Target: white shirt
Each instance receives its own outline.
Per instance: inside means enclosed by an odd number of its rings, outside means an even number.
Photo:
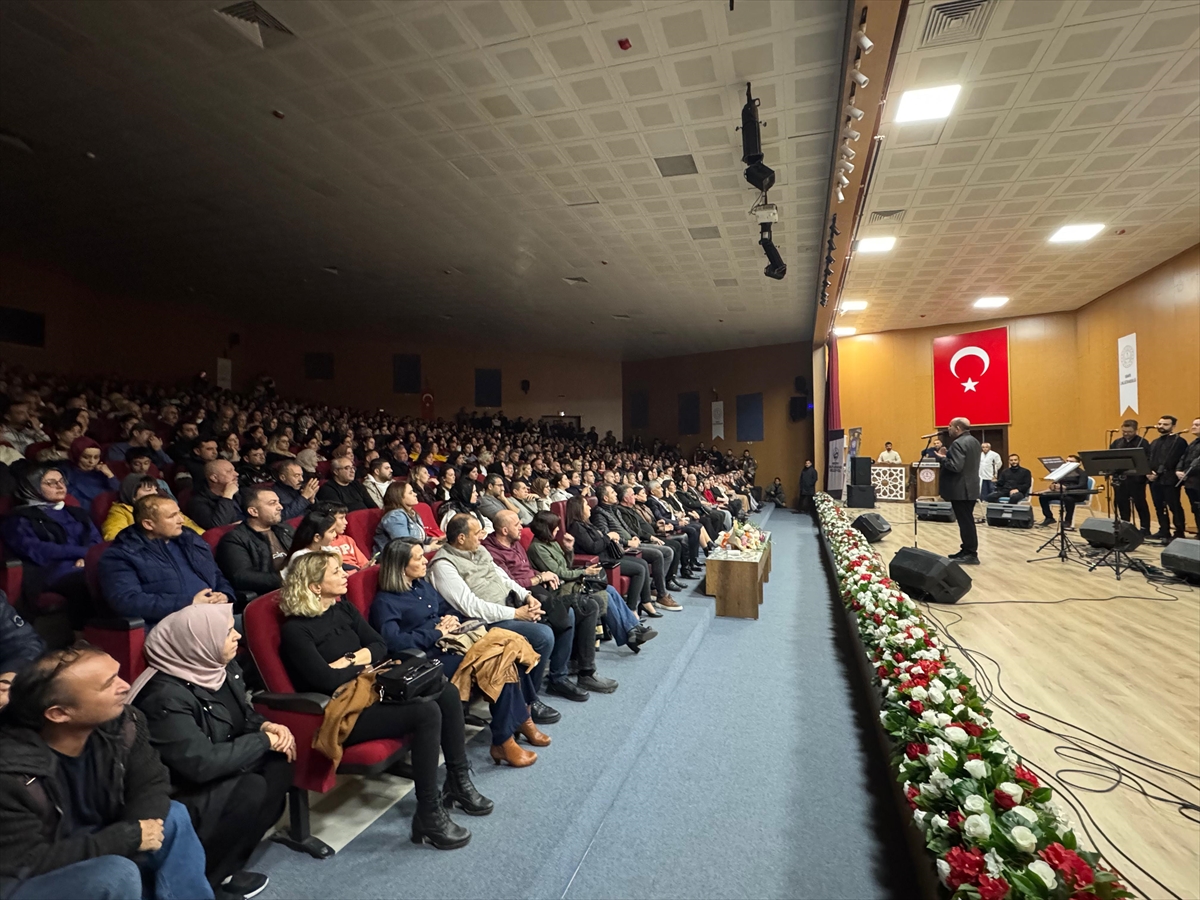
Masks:
[[[893,464],[899,464],[903,462],[899,453],[893,449],[894,450],[885,450],[881,452],[877,460],[878,462]]]
[[[999,454],[993,450],[990,450],[980,456],[980,479],[986,481],[995,481],[1002,464]]]
[[[364,487],[368,496],[375,504],[379,508],[383,508],[384,496],[392,482],[388,481],[377,481],[373,476],[369,475],[363,481]]]
[[[448,603],[461,613],[464,618],[479,619],[487,624],[515,618],[516,608],[483,600],[475,595],[455,567],[443,558],[433,560],[428,569],[429,581]],[[492,565],[501,581],[511,590],[516,591],[519,596],[524,597],[530,592],[515,582],[504,570],[493,561]]]

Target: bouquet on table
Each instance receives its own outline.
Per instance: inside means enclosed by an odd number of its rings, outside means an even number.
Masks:
[[[822,530],[832,552],[843,603],[855,614],[860,635],[876,673],[882,696],[880,719],[893,744],[892,763],[941,880],[954,900],[1111,900],[1133,896],[1117,880],[1117,874],[1100,866],[1100,854],[1079,849],[1068,818],[1007,741],[1002,738],[970,678],[954,665],[941,641],[919,612],[917,604],[889,577],[883,560],[837,504],[823,492],[815,497]]]
[[[747,523],[735,522],[734,526],[728,531],[722,533],[717,540],[718,547],[732,551],[748,551],[752,552],[761,550],[767,539],[764,533],[753,524]]]

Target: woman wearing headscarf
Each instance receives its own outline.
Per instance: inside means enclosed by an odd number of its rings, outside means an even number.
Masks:
[[[491,520],[480,512],[478,508],[478,482],[463,479],[456,482],[450,493],[451,499],[439,509],[441,531],[445,532],[448,521],[456,514],[463,513],[473,516],[478,520],[482,528],[481,538],[486,537],[494,530]]]
[[[101,493],[118,490],[119,483],[108,465],[102,460],[100,444],[87,436],[76,438],[71,444],[68,453],[69,466],[65,470],[69,493],[78,500],[81,508],[89,512],[94,499]]]
[[[446,677],[452,677],[463,658],[464,650],[459,646],[443,648],[442,639],[454,635],[461,625],[456,612],[426,579],[427,562],[422,545],[410,539],[398,539],[387,544],[380,559],[379,589],[369,610],[370,623],[384,639],[389,653],[394,656],[407,649],[423,650],[427,657],[441,659]],[[547,747],[552,741],[532,721],[530,707],[538,698],[531,676],[514,661],[514,680],[503,685],[495,701],[490,704],[492,741],[490,755],[497,765],[503,761],[514,767],[525,767],[537,761],[537,754],[517,745],[516,735],[523,736],[532,746]],[[524,637],[515,634],[517,640],[527,647]]]
[[[227,604],[193,604],[165,617],[147,635],[144,652],[148,666],[132,685],[127,700],[145,714],[152,744],[171,774],[173,797],[186,806],[206,854],[206,875],[217,894],[251,896],[267,886],[265,875],[242,870],[254,849],[283,813],[295,757],[295,739],[286,727],[266,720],[251,707],[236,655],[240,635],[235,628],[232,607]]]
[[[144,496],[163,493],[159,480],[144,474],[131,474],[122,479],[117,502],[113,503],[100,529],[104,541],[112,541],[125,528],[133,523],[133,503]],[[183,519],[184,526],[199,534],[203,534],[204,529],[184,514]]]

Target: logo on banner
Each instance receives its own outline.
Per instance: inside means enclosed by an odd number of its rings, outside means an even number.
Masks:
[[[1118,377],[1120,416],[1130,409],[1135,413],[1138,413],[1138,383],[1136,333],[1118,338]]]
[[[978,425],[1006,424],[1010,422],[1008,343],[1007,326],[982,331],[936,338],[933,342],[935,424],[945,426],[954,417],[964,417]]]
[[[724,416],[724,405],[723,401],[713,401],[711,405],[711,409],[712,439],[724,439],[725,435]]]

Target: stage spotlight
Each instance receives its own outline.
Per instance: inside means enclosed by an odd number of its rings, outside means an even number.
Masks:
[[[742,121],[743,155],[742,160],[746,165],[744,176],[748,183],[761,192],[766,193],[775,183],[775,172],[763,163],[764,156],[761,144],[761,125],[758,114],[758,100],[751,96],[751,86],[748,81],[746,91],[747,101],[742,110],[741,117]]]
[[[841,187],[838,187],[836,193],[837,199],[839,203],[843,202],[845,198]]]
[[[860,139],[861,135],[862,134],[847,124],[843,132],[844,137],[851,141],[856,141]]]
[[[849,160],[853,160],[857,154],[849,145],[848,140],[843,142],[840,148],[840,152],[843,158]]]
[[[873,42],[869,39],[864,30],[860,29],[855,36],[859,47],[864,55],[869,54],[872,50],[874,46]]]
[[[862,119],[864,115],[863,110],[859,109],[852,104],[848,104],[845,108],[845,113],[853,119],[857,121]]]
[[[781,280],[785,277],[787,268],[772,240],[772,227],[770,222],[762,222],[760,226],[760,245],[763,249],[768,259],[768,264],[764,269],[764,275],[772,279]]]
[[[849,181],[846,177],[844,173],[838,172],[837,180],[839,187],[843,188],[849,185]]]
[[[856,69],[851,71],[850,77],[858,87],[865,88],[869,83],[869,78]]]
[[[852,173],[856,167],[852,163],[847,160],[843,159],[838,161],[838,168],[847,173]]]

